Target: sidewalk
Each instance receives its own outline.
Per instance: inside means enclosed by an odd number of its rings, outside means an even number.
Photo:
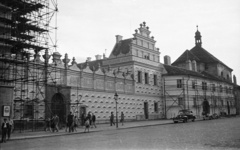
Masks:
[[[127,122],[123,125],[120,123],[118,123],[118,128],[115,127],[117,126],[111,126],[108,124],[99,124],[98,123],[97,128],[90,128],[90,132],[96,132],[108,130],[117,130],[129,128],[134,128],[138,127],[151,126],[169,124],[174,122],[170,119],[171,120],[155,120],[141,121]],[[11,138],[10,141],[17,140],[22,140],[26,139],[39,138],[48,137],[65,135],[80,134],[84,133],[84,131],[85,127],[78,127],[77,130],[77,132],[73,132],[69,133],[70,132],[65,132],[65,129],[58,130],[60,131],[58,132],[33,131],[29,131],[23,132],[15,131],[15,132],[11,134]]]

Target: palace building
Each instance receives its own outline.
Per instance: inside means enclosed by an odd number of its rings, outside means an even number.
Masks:
[[[95,114],[97,119],[97,123],[108,123],[111,111],[120,118],[121,111],[125,114],[125,121],[161,119],[174,117],[180,109],[189,109],[193,110],[194,114],[200,117],[202,112],[203,103],[208,103],[211,113],[221,113],[234,114],[238,112],[236,105],[236,98],[234,98],[234,89],[240,89],[232,83],[232,69],[219,60],[202,48],[201,33],[197,30],[195,37],[195,41],[196,45],[190,50],[186,50],[172,65],[169,56],[164,57],[165,64],[160,63],[160,51],[156,46],[156,42],[145,22],[141,23],[139,28],[135,30],[134,36],[126,39],[119,35],[116,35],[116,41],[109,57],[97,55],[95,60],[87,59],[86,62],[77,63],[75,58],[69,59],[66,53],[63,58],[59,52],[53,52],[52,48],[56,48],[56,45],[51,45],[46,41],[52,38],[47,37],[49,30],[56,28],[45,25],[50,22],[50,14],[58,11],[57,7],[51,9],[45,6],[50,3],[46,0],[40,1],[7,0],[0,2],[0,108],[1,106],[0,122],[5,118],[13,118],[15,125],[15,130],[34,130],[41,129],[44,125],[45,119],[50,118],[56,114],[59,116],[61,125],[65,125],[66,121],[66,116],[71,112],[81,120],[82,114],[90,112]],[[47,18],[39,17],[39,13]]]

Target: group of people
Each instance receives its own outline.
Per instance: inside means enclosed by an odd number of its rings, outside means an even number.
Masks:
[[[90,127],[93,128],[93,127],[97,128],[96,123],[96,117],[94,113],[88,112],[87,116],[84,112],[81,117],[82,126],[85,126],[85,131],[84,132],[88,131],[89,133],[89,129]]]
[[[71,111],[67,117],[66,122],[66,126],[65,131],[68,132],[66,131],[72,132],[77,131],[78,121],[78,120],[77,116],[74,116]]]
[[[110,126],[115,125],[114,116],[113,112],[111,112],[110,119]],[[121,112],[120,122],[121,122],[123,126],[124,124],[124,114],[125,113]]]
[[[46,126],[45,131],[56,132],[54,131],[58,132],[59,130],[59,117],[56,115],[55,115],[51,118],[53,119],[47,118],[46,121]]]
[[[93,128],[93,127],[97,128],[96,123],[96,117],[94,113],[90,112],[89,112],[86,114],[83,112],[81,116],[81,125],[84,126],[85,126],[85,128],[84,132],[89,132],[89,128]],[[77,132],[77,127],[79,123],[77,116],[74,116],[71,111],[67,116],[66,121],[66,126],[65,131],[68,132]],[[46,130],[44,131],[58,132],[59,130],[58,123],[59,125],[59,117],[56,115],[54,115],[51,120],[49,117],[46,121]],[[115,125],[114,114],[115,113],[111,112],[110,119],[110,126]],[[122,123],[123,126],[124,124],[124,114],[125,113],[121,112],[120,123]]]
[[[13,126],[14,124],[12,119],[7,120],[7,118],[4,118],[2,125],[2,129],[1,127],[2,131],[2,141],[1,139],[2,143],[6,143],[6,141],[10,139],[11,134],[13,130]]]

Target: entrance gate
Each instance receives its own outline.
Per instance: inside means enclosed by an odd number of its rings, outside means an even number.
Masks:
[[[65,124],[66,118],[66,103],[64,101],[63,97],[60,93],[56,93],[53,97],[51,103],[51,112],[52,112],[51,116],[56,115],[58,115],[59,119],[59,123],[61,127],[62,124]]]

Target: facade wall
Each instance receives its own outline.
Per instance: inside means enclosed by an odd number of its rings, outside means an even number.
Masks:
[[[210,113],[215,113],[220,114],[220,112],[224,112],[228,114],[228,110],[230,114],[236,114],[236,108],[234,103],[233,86],[234,85],[223,82],[208,80],[203,78],[183,76],[179,75],[180,76],[164,76],[165,94],[164,95],[166,103],[166,117],[169,118],[173,117],[177,115],[179,110],[184,109],[189,109],[193,111],[194,115],[200,117],[202,113],[202,103],[204,99],[207,99],[210,105]],[[207,85],[206,90],[203,90],[202,82],[206,82]],[[182,85],[180,87],[177,83],[177,79],[182,81]],[[215,90],[213,90],[213,83],[215,86]],[[222,86],[222,90],[220,90],[220,85]],[[193,89],[193,82],[195,83]],[[182,103],[180,100],[182,97]]]

